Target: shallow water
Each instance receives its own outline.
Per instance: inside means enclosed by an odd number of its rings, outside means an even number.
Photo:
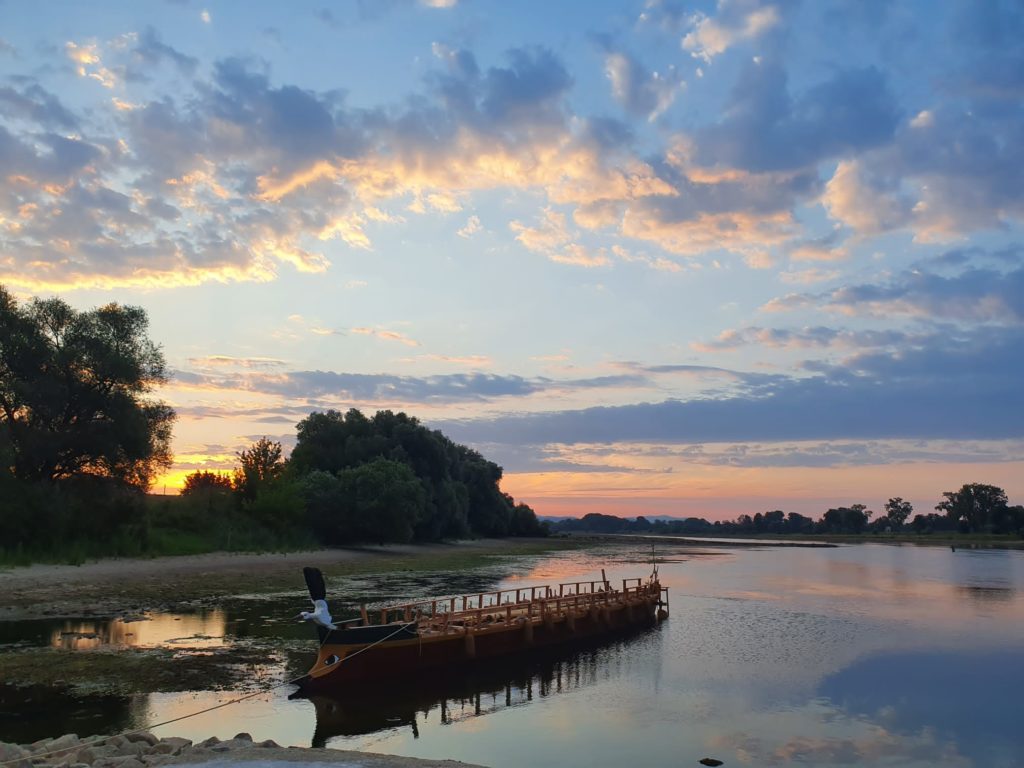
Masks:
[[[392,683],[331,700],[289,700],[287,686],[232,706],[156,730],[157,734],[228,738],[241,730],[285,744],[318,745],[467,761],[486,765],[643,766],[686,765],[710,755],[731,764],[774,765],[1012,766],[1024,764],[1024,737],[1019,733],[1020,691],[1024,690],[1024,552],[857,544],[833,549],[756,548],[699,550],[659,543],[661,581],[671,589],[671,618],[653,629],[576,652],[520,661],[429,684]],[[266,598],[241,597],[217,609],[138,622],[25,622],[0,626],[0,641],[74,648],[77,643],[139,645],[225,643],[287,638],[298,642],[306,630],[289,623],[299,593]],[[168,719],[232,698],[225,692],[75,698],[0,686],[0,740],[33,728],[45,733],[109,731]],[[612,549],[558,553],[527,560],[513,573],[497,568],[445,581],[437,576],[380,578],[345,584],[340,613],[352,612],[360,599],[388,600],[445,593],[596,577],[604,567],[612,579],[647,574],[650,548],[625,543]]]

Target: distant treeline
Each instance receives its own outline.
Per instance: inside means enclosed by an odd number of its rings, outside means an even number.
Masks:
[[[170,440],[175,411],[151,395],[168,381],[162,350],[147,337],[148,320],[143,309],[115,304],[80,312],[58,298],[21,303],[0,285],[0,561],[23,562],[39,559],[79,560],[89,556],[179,553],[229,549],[294,547],[350,543],[427,541],[468,536],[545,535],[531,508],[499,490],[502,469],[468,447],[457,444],[405,414],[382,411],[369,418],[358,411],[314,413],[298,424],[298,444],[286,461],[281,444],[263,438],[238,454],[239,467],[225,475],[201,470],[188,477],[181,498],[153,498],[146,493],[155,478],[171,465]]]
[[[744,514],[733,520],[712,522],[700,517],[649,520],[642,516],[633,519],[592,512],[578,519],[567,519],[551,523],[552,532],[633,533],[681,535],[787,534],[791,535],[888,533],[906,531],[922,534],[939,533],[971,533],[1024,535],[1024,505],[1009,506],[1004,490],[995,486],[974,483],[963,485],[959,491],[943,493],[943,500],[936,505],[935,512],[913,515],[913,506],[899,497],[891,498],[886,504],[883,513],[877,516],[863,504],[828,509],[818,520],[798,513],[775,510],[753,515]]]

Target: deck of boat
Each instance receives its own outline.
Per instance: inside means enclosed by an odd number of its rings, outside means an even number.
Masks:
[[[364,605],[361,617],[333,630],[322,632],[318,659],[303,682],[303,688],[314,689],[344,681],[377,679],[504,655],[531,648],[571,642],[654,621],[667,615],[667,591],[654,576],[648,579],[624,579],[618,589],[605,579],[510,589],[385,607],[379,610],[379,622],[373,623]]]

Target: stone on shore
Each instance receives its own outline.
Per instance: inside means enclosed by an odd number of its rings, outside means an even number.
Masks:
[[[379,768],[477,768],[468,764],[326,749],[309,749],[297,747],[282,747],[272,740],[255,742],[249,733],[239,733],[227,741],[211,737],[195,744],[189,739],[174,737],[158,739],[148,732],[136,732],[131,734],[81,739],[75,734],[67,734],[54,739],[45,739],[26,745],[0,743],[0,762],[14,761],[1,768],[161,768],[165,765],[186,766],[193,768],[226,768],[227,763],[256,762],[259,768],[290,768],[297,763],[311,764],[310,768]]]

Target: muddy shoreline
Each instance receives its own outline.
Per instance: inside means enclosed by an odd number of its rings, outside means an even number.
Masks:
[[[580,546],[579,542],[549,539],[484,539],[448,543],[370,546],[285,553],[217,553],[137,559],[107,559],[76,565],[39,564],[0,570],[0,621],[40,618],[133,615],[156,610],[188,609],[233,595],[302,590],[301,569],[308,564],[321,568],[328,579],[366,573],[472,568],[503,557],[511,558]]]

